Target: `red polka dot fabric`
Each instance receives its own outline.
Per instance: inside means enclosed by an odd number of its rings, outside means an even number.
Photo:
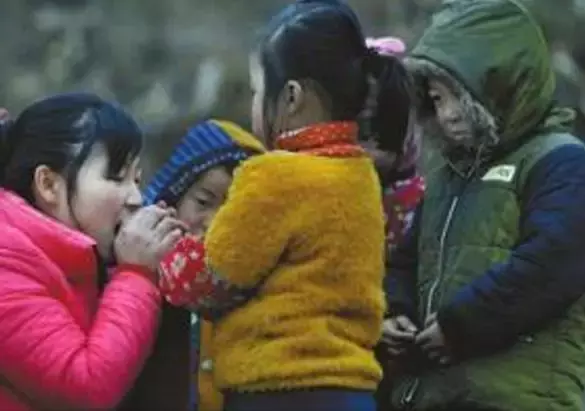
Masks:
[[[312,125],[295,131],[284,133],[278,137],[276,144],[278,149],[294,152],[299,152],[330,157],[356,157],[365,156],[366,154],[362,147],[357,143],[358,129],[357,123],[353,122],[331,122]]]
[[[200,312],[205,316],[211,318],[221,315],[227,311],[245,302],[251,294],[230,284],[206,264],[204,243],[191,236],[185,236],[163,260],[160,265],[160,274],[159,287],[164,298],[171,304]]]
[[[412,177],[394,182],[385,188],[383,201],[386,221],[387,246],[391,250],[399,243],[412,224],[416,208],[423,197],[425,189],[425,183],[423,178],[418,175],[413,175]]]
[[[186,235],[177,245],[174,250],[167,255],[161,262],[160,289],[166,300],[173,305],[180,306],[191,304],[197,305],[202,303],[205,298],[210,296],[214,291],[214,284],[213,277],[205,264],[205,250],[203,244],[192,237]]]

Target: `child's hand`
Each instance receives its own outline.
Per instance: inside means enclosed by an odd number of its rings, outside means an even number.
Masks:
[[[393,356],[398,356],[403,354],[410,344],[414,344],[417,329],[413,322],[406,316],[399,316],[388,319],[384,322],[383,327],[382,341],[387,345],[389,354]]]
[[[439,362],[441,364],[448,364],[451,360],[445,338],[440,325],[437,319],[436,313],[429,316],[425,322],[425,329],[416,335],[415,342],[430,360]]]

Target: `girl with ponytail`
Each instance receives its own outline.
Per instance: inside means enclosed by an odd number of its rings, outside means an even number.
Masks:
[[[382,284],[384,265],[384,223],[380,183],[371,158],[358,142],[379,135],[386,137],[388,147],[400,152],[408,128],[411,100],[409,75],[398,59],[368,48],[354,12],[341,1],[298,1],[282,10],[270,22],[250,57],[251,88],[253,92],[252,119],[254,131],[272,151],[249,160],[237,169],[227,200],[214,218],[203,239],[185,238],[163,264],[163,291],[170,302],[197,310],[215,322],[213,371],[216,384],[226,393],[226,410],[374,411],[373,393],[383,375],[373,353],[380,336],[385,307]]]

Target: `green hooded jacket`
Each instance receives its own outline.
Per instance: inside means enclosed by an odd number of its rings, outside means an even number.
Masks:
[[[561,231],[585,226],[585,217],[576,217],[568,226],[559,228],[561,249],[557,250],[539,236],[541,227],[526,218],[534,202],[528,188],[538,187],[533,170],[539,161],[557,152],[581,162],[585,157],[581,142],[568,133],[572,119],[572,112],[555,107],[553,99],[555,81],[548,50],[541,30],[523,6],[512,0],[446,0],[407,61],[417,77],[442,79],[459,97],[474,125],[476,140],[469,152],[445,149],[442,157],[427,166],[427,190],[418,223],[415,260],[398,256],[390,264],[389,316],[407,314],[421,327],[427,317],[436,312],[455,361],[449,366],[434,365],[415,349],[405,358],[407,363],[398,375],[386,375],[392,387],[384,394],[391,410],[507,410],[512,411],[581,410],[585,376],[585,313],[578,284],[553,303],[545,295],[547,282],[554,271],[522,257],[541,247],[549,259],[546,264],[566,262],[573,274],[582,268],[585,277],[585,260],[576,249],[578,233]],[[559,185],[563,193],[585,186],[585,166],[571,181],[553,181],[550,186]],[[400,284],[412,271],[416,260],[416,281],[406,302],[400,292],[410,288]],[[534,290],[523,276],[534,273]],[[555,236],[555,221],[551,220],[547,235]],[[585,205],[585,195],[575,196],[574,201]],[[396,252],[406,252],[407,244]],[[509,319],[501,308],[509,309]]]

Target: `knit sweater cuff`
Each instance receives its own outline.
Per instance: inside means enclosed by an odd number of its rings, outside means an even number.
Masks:
[[[205,248],[202,242],[190,236],[186,236],[178,242],[174,250],[165,257],[161,263],[160,289],[165,299],[172,305],[185,307],[191,310],[200,312],[204,317],[215,318],[223,315],[228,310],[243,303],[247,300],[245,291],[233,286],[214,270],[207,265]]]

